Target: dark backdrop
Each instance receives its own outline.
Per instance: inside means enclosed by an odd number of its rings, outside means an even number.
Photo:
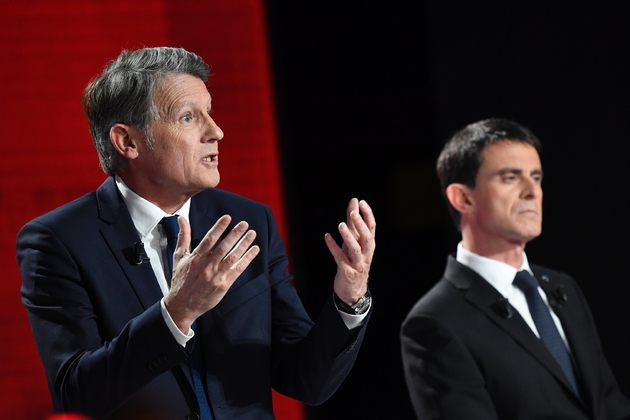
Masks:
[[[599,327],[605,351],[625,394],[630,395],[629,329],[628,278],[625,271],[630,223],[627,219],[628,198],[626,186],[630,180],[627,159],[628,145],[630,33],[628,29],[630,3],[568,8],[553,4],[513,6],[498,2],[461,5],[445,1],[353,2],[289,2],[269,0],[267,8],[293,259],[298,288],[314,318],[330,292],[334,266],[322,239],[325,232],[332,232],[344,217],[345,204],[353,196],[368,200],[377,215],[378,238],[370,285],[374,298],[374,312],[355,368],[337,394],[322,406],[308,409],[310,419],[384,418],[413,418],[402,375],[398,335],[400,324],[413,303],[441,277],[447,253],[454,251],[459,236],[449,220],[432,168],[445,138],[464,125],[487,117],[508,117],[530,127],[543,141],[545,212],[542,237],[527,246],[529,260],[573,274],[587,295]]]

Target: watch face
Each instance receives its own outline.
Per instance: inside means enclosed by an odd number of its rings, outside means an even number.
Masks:
[[[366,296],[362,296],[357,303],[350,307],[354,310],[355,314],[359,314],[363,313],[366,308],[368,308],[371,301],[371,296],[370,296],[366,294]]]
[[[362,296],[355,304],[351,306],[351,308],[356,310],[356,309],[361,307],[363,305],[365,298]]]

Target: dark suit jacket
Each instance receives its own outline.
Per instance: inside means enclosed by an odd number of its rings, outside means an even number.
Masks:
[[[411,310],[401,329],[402,353],[407,384],[415,411],[419,419],[473,420],[510,419],[535,420],[584,419],[617,420],[630,418],[630,402],[621,394],[601,348],[594,321],[583,295],[574,281],[567,275],[535,265],[531,267],[542,288],[555,304],[555,312],[563,325],[575,362],[577,378],[581,388],[582,399],[578,398],[572,391],[560,368],[545,347],[515,310],[509,306],[512,316],[508,317],[506,307],[498,303],[501,298],[500,293],[474,271],[459,263],[451,256],[448,260],[444,276]],[[557,289],[562,288],[567,298],[566,302],[553,298]]]
[[[216,419],[273,419],[271,388],[308,404],[319,404],[332,395],[353,365],[365,328],[347,329],[330,298],[315,324],[310,320],[297,295],[287,269],[287,257],[269,207],[214,188],[192,197],[190,212],[193,248],[222,214],[231,214],[234,224],[245,219],[257,233],[256,244],[260,246],[261,252],[233,285],[220,304],[197,320],[198,333],[185,350],[176,342],[162,318],[159,303],[162,295],[150,264],[132,264],[132,245],[140,239],[113,179],[109,178],[98,190],[30,222],[18,234],[17,253],[23,280],[22,295],[46,372],[55,410],[84,413],[94,418],[183,419],[189,412],[197,410],[187,360],[191,351],[202,351],[206,373],[205,380]]]

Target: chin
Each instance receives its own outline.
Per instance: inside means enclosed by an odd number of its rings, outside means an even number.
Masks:
[[[522,237],[525,242],[528,242],[536,238],[541,235],[542,231],[539,229],[535,231],[530,231],[523,234]]]
[[[215,176],[209,177],[202,182],[203,186],[203,189],[215,188],[219,183],[220,181],[220,177],[217,173]]]

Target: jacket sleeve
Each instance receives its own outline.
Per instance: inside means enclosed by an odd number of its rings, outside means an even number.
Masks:
[[[594,319],[584,295],[573,279],[570,277],[570,283],[573,288],[585,315],[592,340],[591,344],[594,348],[597,360],[591,361],[592,366],[596,366],[599,374],[598,383],[592,383],[586,384],[587,388],[595,387],[599,390],[595,393],[595,404],[596,416],[609,419],[627,420],[630,419],[630,401],[626,396],[622,394],[617,382],[603,351]]]
[[[270,210],[266,208],[269,233],[269,275],[272,292],[272,385],[278,392],[311,405],[321,404],[334,393],[346,377],[355,362],[365,331],[369,315],[361,326],[349,331],[333,303],[332,292],[315,324],[310,320],[291,282],[293,278],[288,274],[286,253]]]
[[[179,363],[187,357],[186,351],[177,344],[161,316],[159,302],[129,321],[115,336],[106,338],[89,293],[84,264],[79,264],[72,252],[48,225],[36,220],[28,224],[20,231],[17,241],[17,254],[23,281],[21,292],[23,302],[26,307],[35,339],[46,373],[55,411],[71,411],[99,418],[107,416],[141,387]]]
[[[427,420],[459,420],[463,419],[474,420],[486,420],[499,419],[486,386],[483,375],[473,357],[453,333],[431,316],[411,315],[403,324],[401,332],[402,355],[405,377],[412,404],[418,419]]]

